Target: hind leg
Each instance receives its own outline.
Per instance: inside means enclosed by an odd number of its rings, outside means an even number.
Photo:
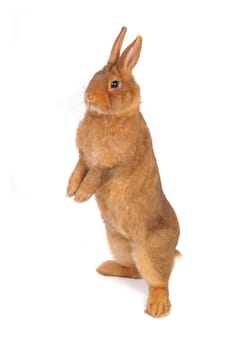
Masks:
[[[129,241],[124,237],[120,234],[113,230],[107,227],[107,236],[110,248],[112,252],[115,261],[107,261],[103,263],[97,268],[97,272],[104,275],[124,277],[135,278],[141,278],[140,274],[134,263],[132,256],[132,250]]]
[[[149,295],[145,312],[154,317],[160,317],[165,316],[169,313],[171,305],[170,303],[169,296],[168,284],[174,261],[175,253],[175,247],[172,246],[172,242],[163,237],[167,236],[165,232],[161,234],[156,232],[156,234],[151,234],[143,243],[135,244],[134,249],[134,253],[136,265],[141,275],[149,285]]]

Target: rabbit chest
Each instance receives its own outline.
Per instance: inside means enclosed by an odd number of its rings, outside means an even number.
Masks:
[[[88,168],[98,167],[105,168],[110,168],[115,167],[118,165],[126,164],[130,162],[134,159],[137,149],[138,133],[138,127],[137,118],[107,116],[95,114],[90,114],[88,113],[79,126],[77,133],[77,145],[79,150],[83,156]]]

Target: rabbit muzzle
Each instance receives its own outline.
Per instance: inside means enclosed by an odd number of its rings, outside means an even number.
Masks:
[[[89,93],[85,93],[85,101],[86,105],[90,107],[91,105],[95,103],[96,99],[97,98],[93,95]]]

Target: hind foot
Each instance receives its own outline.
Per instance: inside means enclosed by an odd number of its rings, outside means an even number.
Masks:
[[[98,267],[97,267],[96,271],[103,275],[109,276],[113,276],[124,277],[133,278],[138,279],[136,278],[141,278],[140,274],[136,267],[132,265],[133,266],[124,266],[114,261],[107,261],[103,263]]]
[[[148,303],[145,312],[153,317],[163,317],[165,316],[169,313],[171,306],[168,295],[168,289],[165,287],[161,287],[153,288],[155,287],[150,287],[149,292]]]

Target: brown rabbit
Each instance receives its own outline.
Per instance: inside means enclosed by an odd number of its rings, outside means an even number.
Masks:
[[[115,260],[102,263],[96,270],[104,275],[138,278],[143,277],[149,286],[149,294],[146,312],[155,317],[165,316],[170,310],[168,284],[176,253],[176,246],[179,234],[179,226],[175,212],[164,195],[162,188],[158,169],[152,146],[150,134],[146,124],[140,111],[140,90],[132,75],[132,70],[138,61],[142,44],[142,37],[138,36],[120,55],[120,51],[126,31],[124,26],[113,45],[109,59],[104,68],[96,73],[90,82],[85,93],[86,113],[77,130],[77,145],[79,152],[79,160],[70,178],[67,189],[67,196],[73,196],[76,201],[80,202],[87,201],[94,193],[106,227],[109,244]]]

